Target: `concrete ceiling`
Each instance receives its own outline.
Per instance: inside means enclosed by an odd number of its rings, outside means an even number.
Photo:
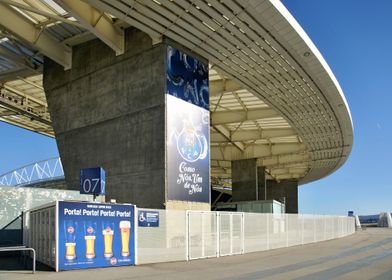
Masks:
[[[69,70],[71,66],[72,46],[94,38],[99,38],[120,56],[124,50],[123,27],[133,26],[149,34],[155,44],[159,42],[166,36],[209,60],[210,65],[211,157],[211,175],[216,178],[231,178],[231,160],[257,158],[258,164],[266,167],[269,177],[277,180],[294,179],[304,183],[322,178],[340,167],[346,160],[351,150],[353,139],[353,128],[349,109],[341,89],[331,70],[317,49],[303,30],[281,3],[277,0],[241,1],[196,0],[122,1],[94,0],[0,0],[0,81],[2,85],[0,97],[0,120],[49,136],[54,136],[44,92],[42,86],[42,57],[46,55]]]

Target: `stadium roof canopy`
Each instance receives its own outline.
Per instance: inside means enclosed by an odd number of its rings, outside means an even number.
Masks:
[[[0,120],[46,135],[54,137],[50,116],[42,84],[43,56],[47,56],[67,69],[71,69],[72,46],[98,37],[119,55],[124,51],[124,28],[132,26],[148,34],[156,44],[166,36],[209,60],[210,68],[211,154],[211,176],[216,179],[231,178],[231,160],[257,158],[259,166],[265,166],[269,178],[277,180],[293,179],[306,183],[326,176],[341,166],[346,160],[351,150],[353,141],[353,126],[348,106],[342,91],[330,68],[308,36],[279,0],[191,0],[112,1],[104,0],[0,0]]]

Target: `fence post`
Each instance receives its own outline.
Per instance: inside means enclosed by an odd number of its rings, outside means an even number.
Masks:
[[[271,249],[270,248],[269,239],[269,219],[270,221],[269,216],[271,214],[267,213],[266,215],[267,223],[266,222],[267,226],[267,250]]]
[[[241,225],[242,223],[241,230],[242,230],[241,235],[242,239],[241,237],[242,249],[241,254],[244,254],[245,252],[245,213],[242,213],[241,218],[241,223],[242,221]]]
[[[285,222],[286,238],[286,247],[288,247],[289,234],[288,229],[288,222],[289,214],[285,214]]]
[[[217,228],[216,230],[217,240],[216,253],[217,257],[220,257],[220,213],[218,212],[216,212],[216,220]]]
[[[233,213],[230,213],[229,216],[230,217],[229,222],[229,232],[230,248],[230,255],[233,255]]]
[[[304,217],[305,216],[301,215],[301,222],[302,220],[301,225],[301,244],[304,245]]]
[[[189,235],[190,227],[189,210],[187,210],[186,213],[185,231],[186,235],[186,260],[189,261],[190,259],[190,233]]]
[[[316,220],[315,216],[311,217],[313,218],[313,228],[314,242],[316,242]]]
[[[335,237],[335,219],[337,218],[333,217],[332,218],[332,222],[333,220],[332,225],[332,239],[336,238]]]
[[[204,259],[205,256],[205,234],[204,230],[205,232],[204,225],[204,217],[205,213],[204,212],[200,212],[201,218],[201,237],[202,241],[201,239],[202,250],[201,254]]]

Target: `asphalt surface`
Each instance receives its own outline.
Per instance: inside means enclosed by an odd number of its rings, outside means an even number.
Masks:
[[[38,271],[35,275],[28,271],[15,270],[11,271],[2,270],[0,262],[0,280],[46,279],[51,280],[95,280],[99,279],[110,280],[141,279],[200,279],[204,280],[211,279],[231,280],[238,279],[250,280],[257,279],[284,279],[309,280],[344,279],[368,279],[379,280],[383,279],[392,280],[392,229],[368,228],[367,230],[358,232],[353,235],[343,238],[306,245],[242,255],[191,261],[142,265],[134,267],[127,267],[70,271],[57,273],[49,271]]]

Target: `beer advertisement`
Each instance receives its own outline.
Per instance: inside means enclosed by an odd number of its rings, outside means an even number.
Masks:
[[[135,206],[129,205],[106,204],[78,202],[59,201],[58,210],[58,252],[57,256],[58,260],[58,270],[66,270],[129,265],[135,265]]]
[[[167,146],[167,171],[168,181],[167,200],[173,200],[203,202],[210,203],[210,157],[209,124],[209,100],[208,77],[208,64],[203,63],[189,55],[175,48],[168,46],[167,52],[166,71],[166,94]]]

